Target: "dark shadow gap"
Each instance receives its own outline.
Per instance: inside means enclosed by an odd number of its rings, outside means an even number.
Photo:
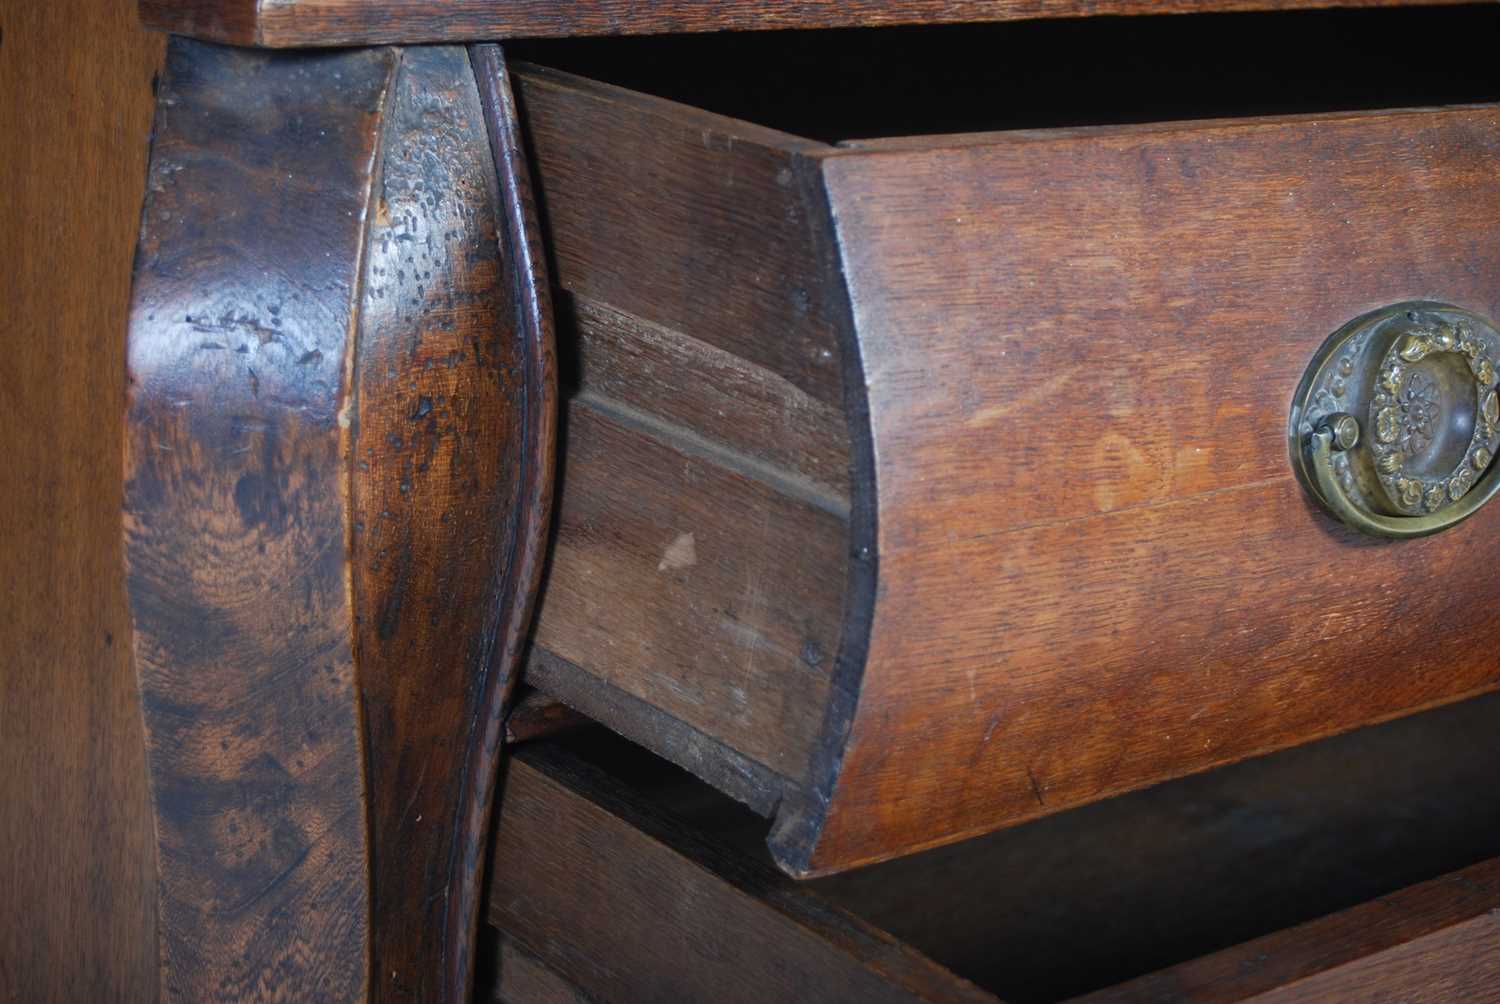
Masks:
[[[1500,99],[1500,63],[1493,58],[1493,42],[1500,34],[1500,8],[1471,6],[1044,20],[983,25],[526,41],[506,45],[512,56],[824,141],[921,134],[1422,106]]]

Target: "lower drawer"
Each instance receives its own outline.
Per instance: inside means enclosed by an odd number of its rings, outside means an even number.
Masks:
[[[509,765],[499,810],[487,917],[501,934],[487,978],[497,1000],[614,1002],[977,1001],[1207,1002],[1248,1000],[1500,1000],[1500,813],[1487,794],[1500,757],[1491,741],[1500,700],[1486,698],[1160,787],[961,844],[830,878],[798,883],[777,872],[764,849],[765,822],[673,767],[605,735],[587,733],[523,746]]]
[[[555,542],[526,679],[772,815],[777,862],[796,875],[824,874],[941,844],[1495,688],[1500,667],[1486,640],[1496,588],[1476,570],[1500,559],[1499,508],[1425,540],[1377,540],[1339,522],[1304,489],[1293,461],[1313,432],[1288,419],[1299,384],[1329,335],[1370,310],[1405,301],[1445,301],[1477,314],[1472,331],[1427,306],[1396,314],[1375,338],[1450,338],[1452,350],[1413,360],[1389,392],[1365,358],[1333,354],[1310,389],[1322,412],[1358,411],[1362,450],[1379,446],[1380,477],[1423,485],[1415,506],[1460,506],[1494,487],[1487,464],[1500,446],[1494,393],[1500,341],[1478,318],[1500,316],[1500,109],[1484,105],[1000,131],[980,91],[966,98],[977,133],[849,138],[823,98],[826,132],[817,141],[533,63],[516,74],[555,271],[570,385]],[[1460,39],[1471,12],[1447,20],[1274,20],[1287,35],[1316,24],[1333,54],[1345,28],[1362,54],[1421,31]],[[901,60],[871,64],[913,82],[942,64],[957,103],[970,70],[923,34]],[[1419,370],[1441,354],[1465,380],[1451,401]],[[833,40],[840,67],[859,65],[859,39]],[[930,92],[909,121],[956,113]],[[1436,425],[1468,436],[1451,457]],[[1350,104],[1394,100],[1368,85]]]

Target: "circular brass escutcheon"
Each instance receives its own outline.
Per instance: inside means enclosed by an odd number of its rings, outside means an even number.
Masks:
[[[1500,352],[1500,331],[1484,318],[1451,304],[1415,301],[1392,305],[1355,319],[1330,336],[1310,363],[1294,398],[1288,427],[1292,460],[1300,480],[1320,503],[1346,523],[1368,533],[1396,538],[1434,533],[1467,517],[1495,493],[1500,477],[1484,477],[1500,444],[1500,406],[1496,386]]]

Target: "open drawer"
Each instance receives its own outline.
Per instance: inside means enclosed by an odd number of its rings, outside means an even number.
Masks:
[[[1494,322],[1500,303],[1500,112],[1492,80],[1467,74],[1480,15],[1466,11],[1395,20],[1371,14],[1212,19],[1197,44],[1284,40],[1290,62],[1320,51],[1367,87],[1307,100],[1297,81],[1225,62],[1238,90],[1218,86],[1184,63],[1176,83],[1194,97],[1151,107],[1220,117],[1092,126],[1089,117],[1007,118],[981,60],[986,38],[1003,43],[1022,69],[1048,73],[1021,25],[964,35],[966,51],[945,55],[941,34],[834,36],[837,60],[810,53],[819,42],[773,38],[719,41],[714,104],[750,115],[765,66],[804,87],[825,126],[816,141],[665,98],[694,87],[692,74],[651,75],[662,41],[522,48],[515,79],[556,284],[566,403],[556,531],[525,679],[777,820],[769,839],[779,865],[798,876],[823,874],[920,850],[1495,688],[1500,672],[1489,635],[1497,589],[1481,571],[1500,558],[1500,508],[1421,540],[1377,540],[1336,520],[1300,482],[1295,463],[1311,430],[1288,421],[1303,378],[1328,337],[1373,310],[1403,304],[1364,345],[1405,352],[1403,338],[1447,338],[1467,382],[1457,391],[1396,384],[1390,420],[1376,373],[1334,352],[1309,385],[1314,393],[1348,381],[1367,449],[1394,435],[1415,445],[1384,474],[1455,485],[1452,496],[1382,515],[1423,517],[1491,488]],[[1441,75],[1395,90],[1367,54],[1422,37],[1457,47]],[[913,80],[880,132],[920,129],[924,114],[954,132],[861,139],[828,123],[835,88],[865,125]],[[1142,44],[1171,69],[1173,41],[1098,23],[1067,29],[1093,41],[1080,62]],[[1469,424],[1447,475],[1422,467],[1420,422]],[[630,89],[539,64],[545,61],[633,84]],[[1130,101],[1111,94],[1108,118],[1132,118]],[[1225,119],[1248,108],[1289,113]]]

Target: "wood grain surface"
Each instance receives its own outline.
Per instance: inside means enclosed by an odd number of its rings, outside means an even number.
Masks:
[[[60,0],[43,4],[6,4],[0,11],[0,244],[5,350],[0,356],[0,434],[7,456],[0,494],[0,651],[0,890],[0,999],[23,1001],[153,1000],[157,997],[155,863],[139,706],[130,658],[130,624],[119,538],[124,351],[132,250],[139,225],[153,102],[152,81],[162,62],[163,40],[139,30],[130,0]]]
[[[506,719],[504,740],[507,745],[536,740],[593,724],[591,720],[564,704],[535,689],[526,689],[513,701]]]
[[[843,519],[657,436],[589,403],[575,400],[568,405],[566,449],[550,571],[543,588],[534,639],[537,646],[646,701],[785,777],[806,777],[809,752],[817,738],[840,617]]]
[[[778,802],[783,778],[806,778],[839,639],[846,557],[847,454],[838,348],[832,323],[837,302],[798,166],[799,151],[828,148],[763,128],[554,71],[521,66],[516,82],[561,300],[562,379],[568,393],[556,532],[527,674],[543,689],[768,812]]]
[[[735,462],[832,512],[848,508],[847,436],[842,409],[806,394],[782,377],[744,358],[667,327],[654,324],[585,297],[571,295],[562,309],[572,336],[571,348],[577,397],[669,429],[680,439],[692,438],[700,452],[711,453],[717,443],[732,452]]]
[[[877,498],[878,589],[854,724],[825,763],[823,798],[784,814],[775,842],[787,866],[812,872],[852,867],[1489,689],[1500,683],[1500,662],[1483,642],[1493,592],[1472,572],[1490,559],[1492,516],[1427,540],[1392,545],[1359,538],[1316,509],[1290,474],[1285,435],[1288,401],[1311,354],[1338,325],[1382,303],[1429,296],[1493,315],[1500,309],[1492,231],[1500,220],[1500,112],[1483,106],[1456,110],[1120,127],[870,143],[823,159],[868,397],[872,481],[854,487]]]
[[[465,840],[455,811],[468,785],[468,743],[454,741],[453,726],[465,720],[471,679],[482,689],[493,657],[489,649],[499,612],[490,596],[492,568],[511,547],[503,531],[521,481],[506,482],[520,460],[519,407],[503,374],[517,367],[518,345],[511,317],[497,307],[508,299],[499,259],[472,255],[475,248],[498,246],[492,175],[478,93],[462,48],[407,50],[387,107],[381,167],[366,244],[349,419],[354,627],[366,748],[377,983],[390,998],[443,999],[446,981],[464,978],[431,964],[464,935],[463,891],[454,887],[450,857]]]
[[[1258,999],[1267,1003],[1365,1001],[1375,1004],[1439,1004],[1451,1001],[1490,1002],[1500,997],[1500,914],[1491,911],[1439,931],[1262,995]]]
[[[1499,810],[1486,783],[1500,761],[1500,748],[1491,742],[1500,701],[1497,693],[1142,790],[978,838],[806,883],[772,882],[771,889],[814,894],[1003,1000],[1039,1004],[1115,986],[1127,1000],[1231,1000],[1286,986],[1488,912],[1494,906],[1494,856],[1500,849]],[[573,732],[550,743],[602,771],[652,817],[732,858],[773,868],[764,840],[769,822],[642,750],[596,729]],[[550,965],[560,977],[601,962],[586,945],[551,948]],[[628,913],[588,920],[590,928],[633,923]]]
[[[773,816],[788,784],[788,779],[729,746],[716,737],[690,725],[653,704],[604,681],[593,674],[543,648],[534,646],[523,672],[527,683],[594,721],[607,724],[610,730],[679,766],[765,817]]]
[[[350,999],[368,996],[372,924],[365,784],[346,562],[347,508],[342,386],[357,323],[360,251],[386,97],[400,62],[391,49],[284,60],[181,42],[170,47],[161,89],[129,334],[125,525],[126,553],[158,844],[163,997],[176,1000],[292,1000],[318,994]]]
[[[872,0],[795,2],[788,0],[679,0],[642,4],[629,0],[585,0],[564,4],[540,0],[141,0],[141,18],[151,27],[240,45],[281,46],[357,45],[576,35],[605,35],[991,21],[1039,18],[1312,8],[1397,6],[1414,0]],[[1415,0],[1438,4],[1453,0]]]
[[[163,993],[175,999],[468,999],[482,859],[502,724],[541,563],[550,498],[554,379],[545,278],[532,258],[535,226],[524,181],[502,176],[517,165],[514,120],[498,52],[479,50],[480,78],[461,47],[269,55],[181,41],[171,45],[158,115],[130,334],[125,544],[159,846]]]
[[[493,175],[498,184],[499,250],[507,275],[510,298],[496,303],[513,321],[520,363],[501,374],[506,385],[525,397],[510,403],[519,416],[516,433],[522,445],[517,464],[504,476],[520,483],[504,524],[509,537],[505,565],[498,569],[492,587],[500,619],[493,629],[489,692],[476,706],[464,797],[459,805],[462,842],[454,847],[463,871],[462,907],[450,915],[450,931],[467,952],[462,960],[448,953],[453,1000],[466,1001],[472,996],[473,960],[470,951],[480,919],[481,887],[499,775],[503,723],[519,677],[545,562],[553,513],[558,421],[557,366],[550,287],[532,181],[524,152],[520,121],[505,56],[497,45],[471,46],[470,55],[487,127]],[[482,424],[493,441],[494,418]]]
[[[494,165],[490,136],[512,157],[514,116],[504,95],[504,63],[484,49],[482,89],[462,48],[405,49],[382,137],[381,173],[368,231],[351,415],[355,635],[368,762],[376,970],[382,999],[466,1000],[500,725],[540,569],[549,512],[554,380],[545,282],[526,270],[535,225],[513,210],[530,197]]]
[[[603,1000],[742,1001],[994,1001],[991,997],[874,928],[792,883],[768,864],[726,851],[635,794],[628,786],[547,743],[522,748],[508,761],[496,832],[495,857],[508,865],[494,871],[489,917],[506,935],[590,996]]]
[[[1500,855],[1500,806],[1490,796],[1489,779],[1500,766],[1500,747],[1491,741],[1500,713],[1500,692],[1165,783],[957,843],[812,881],[810,888],[1007,1001],[1025,1004],[1066,999],[1158,972],[1181,972],[1185,991],[1218,985],[1249,990],[1276,987],[1432,930],[1405,926],[1402,912],[1380,898]],[[1262,953],[1258,943],[1275,932],[1308,931],[1308,924],[1368,903],[1367,921],[1284,939]],[[1476,884],[1451,888],[1459,911],[1443,924],[1475,915],[1491,892]],[[1139,999],[1150,1000],[1153,986],[1171,1001],[1172,982],[1143,984]],[[1221,958],[1203,970],[1190,960]]]
[[[1393,549],[1354,539],[1313,509],[1289,473],[1284,434],[1287,400],[1312,352],[1339,324],[1383,302],[1428,296],[1495,313],[1484,234],[1495,223],[1494,110],[1349,114],[877,140],[833,148],[560,72],[525,67],[519,88],[561,288],[572,398],[557,533],[531,667],[541,687],[764,811],[777,782],[788,791],[773,840],[783,865],[801,874],[835,870],[945,842],[1494,687],[1500,667],[1472,642],[1482,606],[1441,586],[1476,556],[1473,531]],[[828,426],[835,404],[849,425],[842,440]],[[853,472],[840,491],[836,456]]]
[[[587,996],[575,986],[542,963],[518,945],[513,937],[497,932],[497,977],[490,999],[495,1004],[592,1004]]]
[[[823,281],[825,272],[796,175],[797,153],[825,150],[824,144],[546,68],[523,65],[516,70],[517,92],[537,173],[538,199],[545,216],[558,285],[567,292],[708,344],[770,372],[817,401],[837,407],[841,400],[841,372],[832,328],[839,303]]]

